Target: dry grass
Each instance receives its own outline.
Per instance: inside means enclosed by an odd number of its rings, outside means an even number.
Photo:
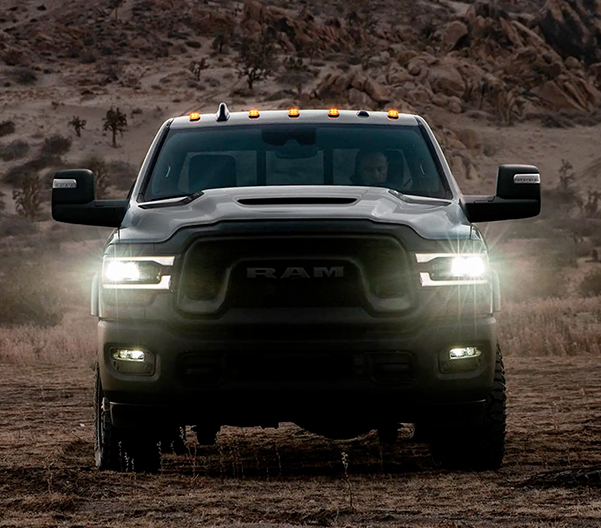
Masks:
[[[555,298],[526,301],[518,303],[506,303],[499,317],[500,323],[500,339],[506,354],[524,357],[588,355],[601,356],[601,296],[590,298]]]
[[[96,355],[97,345],[96,320],[87,314],[82,316],[64,318],[60,325],[51,327],[39,327],[31,325],[25,325],[8,328],[0,328],[0,362],[5,363],[29,365],[42,363],[55,365],[70,364],[92,364]]]

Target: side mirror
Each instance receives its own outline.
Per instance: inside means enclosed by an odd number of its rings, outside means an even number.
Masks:
[[[497,191],[495,196],[463,196],[461,200],[469,222],[482,222],[533,217],[540,213],[541,205],[540,173],[537,167],[529,165],[506,165],[498,166]]]
[[[95,200],[94,173],[86,169],[75,169],[59,171],[55,173],[52,186],[52,216],[54,220],[68,223],[109,227],[119,227],[123,220],[128,204],[128,200]]]

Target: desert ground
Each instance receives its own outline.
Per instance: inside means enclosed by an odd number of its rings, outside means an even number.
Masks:
[[[347,441],[332,441],[306,432],[291,424],[281,424],[279,429],[222,427],[216,446],[199,447],[189,440],[187,454],[164,456],[161,471],[156,475],[96,471],[94,466],[93,447],[92,369],[84,365],[3,365],[0,381],[0,526],[66,526],[151,526],[230,526],[255,527],[327,526],[512,527],[597,527],[601,521],[601,383],[601,367],[597,358],[578,357],[510,358],[507,362],[509,398],[507,451],[504,466],[497,472],[470,473],[444,471],[433,467],[426,445],[400,440],[395,446],[380,446],[375,432]],[[343,456],[348,455],[348,469],[344,469]]]
[[[257,2],[169,0],[0,0],[0,527],[327,526],[352,527],[595,527],[601,525],[601,262],[600,207],[601,57],[594,43],[600,39],[601,3],[578,0],[410,1],[406,0]],[[213,113],[222,100],[233,110],[330,107],[384,110],[392,107],[424,115],[430,123],[465,194],[494,194],[497,165],[524,162],[540,167],[543,183],[543,212],[537,219],[482,225],[503,288],[503,310],[498,316],[508,384],[508,432],[505,462],[499,471],[478,473],[446,471],[434,466],[425,444],[410,442],[411,427],[405,426],[396,445],[381,445],[375,432],[350,440],[330,441],[286,423],[275,429],[222,427],[216,446],[201,447],[188,437],[185,454],[164,456],[159,475],[96,471],[93,450],[93,367],[96,351],[95,319],[88,315],[90,280],[98,268],[108,229],[56,224],[50,218],[50,182],[55,171],[67,167],[91,167],[104,178],[103,197],[125,197],[155,133],[166,118],[195,111]],[[270,74],[249,87],[242,50],[261,38],[269,35]],[[111,133],[103,128],[110,108],[118,108],[128,118],[113,147]],[[78,136],[72,121],[86,121]]]

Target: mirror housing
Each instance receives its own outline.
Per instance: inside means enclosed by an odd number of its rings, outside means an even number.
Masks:
[[[537,167],[529,165],[521,165],[505,164],[498,167],[497,184],[497,191],[495,196],[462,196],[461,202],[469,222],[483,222],[527,218],[536,216],[540,213],[541,205],[540,173]]]
[[[128,200],[95,200],[94,173],[86,169],[73,169],[56,172],[52,183],[52,216],[54,220],[68,223],[106,227],[119,227],[123,220],[128,204]]]

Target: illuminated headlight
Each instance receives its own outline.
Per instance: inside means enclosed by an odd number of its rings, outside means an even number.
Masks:
[[[486,264],[483,258],[479,256],[472,256],[468,257],[455,257],[452,259],[450,272],[453,277],[468,278],[481,278],[486,274],[487,270]]]
[[[149,289],[164,290],[168,290],[170,286],[171,274],[170,269],[174,261],[174,257],[105,257],[103,264],[102,280],[104,288]]]
[[[457,347],[449,349],[449,360],[456,360],[474,358],[481,356],[481,351],[476,347]]]
[[[154,354],[146,350],[139,348],[111,348],[110,353],[111,364],[116,371],[124,373],[132,374],[149,375],[153,374],[155,366],[155,359]]]
[[[420,274],[422,285],[427,286],[471,284],[484,284],[488,282],[489,272],[488,260],[485,254],[417,254],[416,256],[422,270]]]

